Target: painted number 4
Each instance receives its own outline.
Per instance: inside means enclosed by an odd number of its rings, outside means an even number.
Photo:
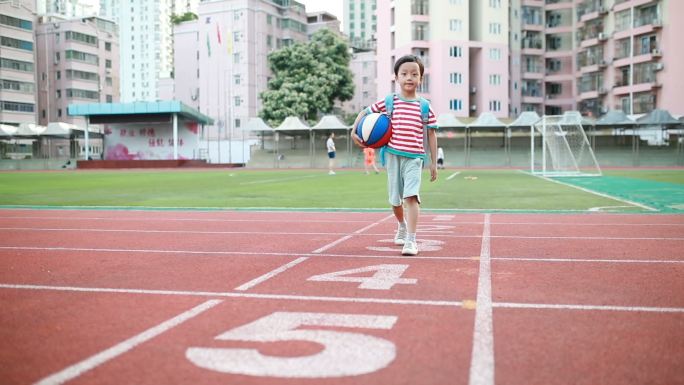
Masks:
[[[380,338],[358,333],[329,330],[328,327],[375,329],[390,330],[398,318],[394,316],[292,312],[276,312],[260,319],[218,335],[215,339],[225,341],[248,341],[261,343],[295,341],[305,341],[323,345],[323,350],[315,354],[301,357],[268,356],[261,353],[257,349],[192,347],[186,350],[186,356],[191,362],[200,367],[225,373],[249,375],[294,378],[318,378],[352,376],[370,373],[384,368],[396,358],[396,349],[393,342]],[[323,326],[326,330],[315,330]]]
[[[312,276],[308,278],[309,281],[330,282],[351,282],[360,283],[359,288],[362,289],[385,290],[390,290],[395,284],[416,284],[418,279],[406,278],[401,278],[402,275],[409,266],[404,264],[383,264],[381,265],[375,265],[318,275]],[[375,272],[372,277],[361,276],[363,277],[349,275],[373,272]]]

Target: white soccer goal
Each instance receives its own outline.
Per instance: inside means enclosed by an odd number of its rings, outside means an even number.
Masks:
[[[544,116],[531,127],[531,172],[536,175],[551,176],[601,176],[601,171],[589,141],[582,126],[582,116],[577,112],[568,112],[561,116]],[[534,136],[538,133],[541,137],[541,143],[537,144]]]

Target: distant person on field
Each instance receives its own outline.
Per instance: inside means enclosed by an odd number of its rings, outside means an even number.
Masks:
[[[365,115],[372,113],[389,113],[393,128],[391,138],[385,149],[388,183],[389,203],[398,222],[398,228],[393,242],[397,245],[403,245],[402,255],[417,255],[416,229],[420,210],[420,191],[422,167],[426,157],[425,148],[429,145],[431,162],[429,168],[432,182],[437,179],[436,155],[437,151],[436,129],[438,128],[435,115],[427,100],[417,95],[417,90],[423,78],[424,66],[420,59],[413,55],[407,55],[398,59],[394,65],[395,80],[400,88],[400,93],[388,95],[385,99],[378,101],[359,113],[352,127],[351,135],[357,145],[364,147],[363,142],[356,134],[354,129]],[[425,135],[428,142],[424,143]],[[381,150],[381,160],[384,155]]]
[[[329,175],[335,175],[334,167],[336,151],[334,140],[334,132],[331,132],[326,142],[327,150],[329,161],[328,163],[329,167]]]
[[[438,147],[437,152],[437,168],[440,169],[444,169],[444,152],[442,147]]]
[[[372,167],[377,175],[379,172],[379,170],[376,165],[375,160],[375,149],[373,148],[367,147],[363,149],[364,155],[364,160],[365,174],[369,174],[369,168]]]

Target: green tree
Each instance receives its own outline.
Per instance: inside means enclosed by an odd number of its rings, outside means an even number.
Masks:
[[[346,101],[353,97],[354,89],[352,74],[349,68],[350,56],[348,43],[328,29],[321,29],[312,35],[311,40],[305,43],[297,43],[273,52],[268,56],[269,66],[273,74],[266,91],[260,93],[264,105],[259,115],[272,126],[278,125],[288,116],[303,117],[311,123],[316,121],[321,113],[331,113],[335,100]]]
[[[171,20],[172,24],[177,25],[181,23],[186,21],[197,20],[198,16],[195,14],[191,12],[187,12],[181,15],[172,14],[171,16]]]

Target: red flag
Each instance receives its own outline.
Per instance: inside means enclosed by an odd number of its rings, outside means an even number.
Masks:
[[[217,23],[217,33],[218,43],[221,44],[221,35],[219,26]]]

